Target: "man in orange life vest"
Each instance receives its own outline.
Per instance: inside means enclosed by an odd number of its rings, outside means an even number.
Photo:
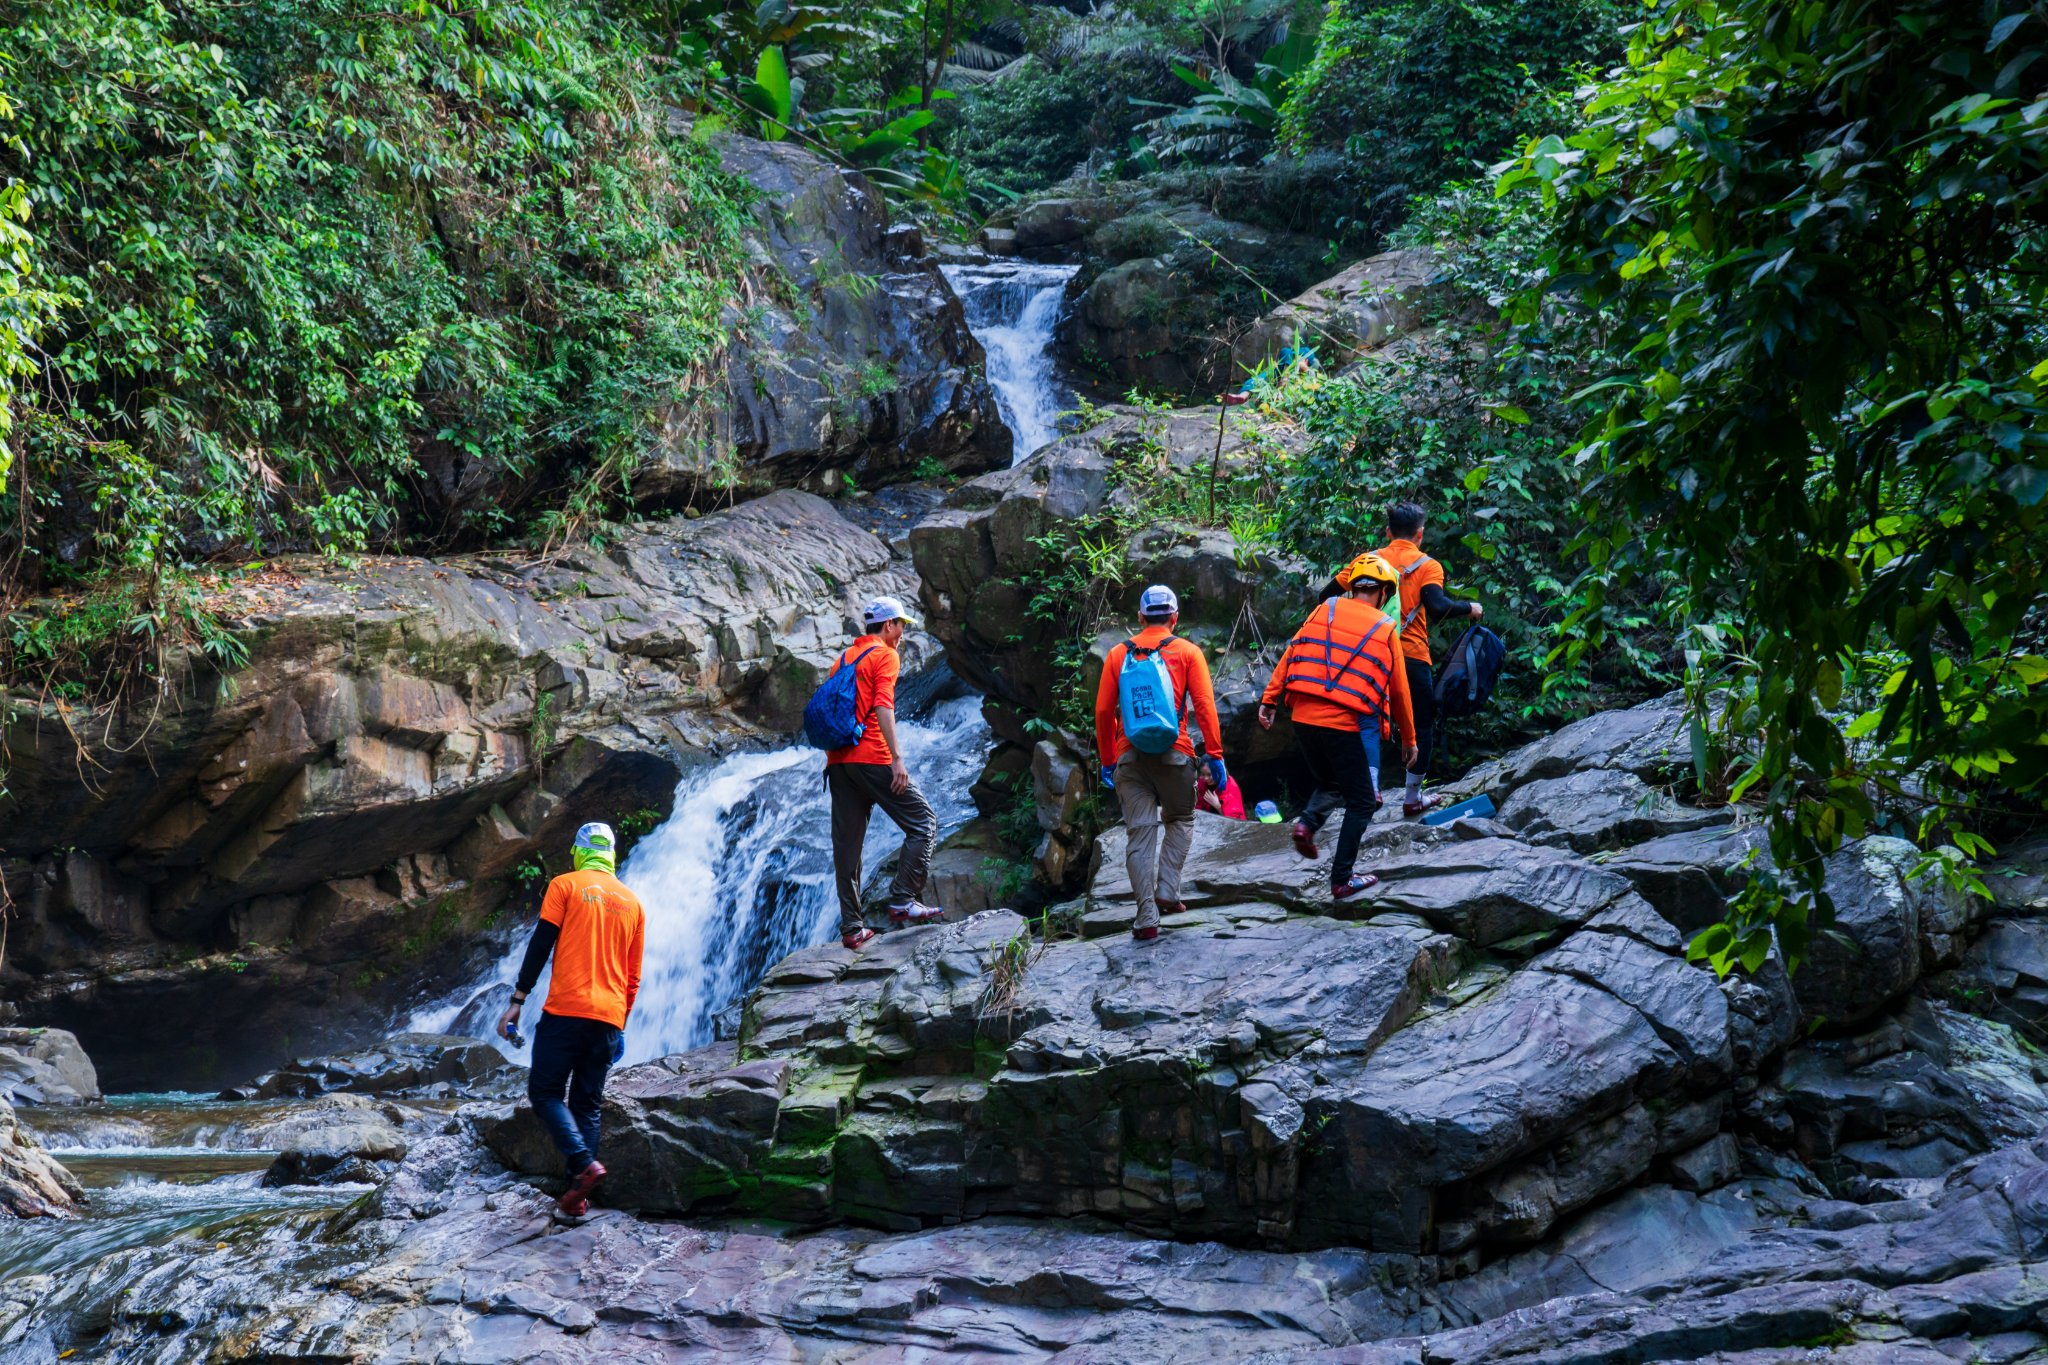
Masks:
[[[1307,858],[1319,856],[1314,837],[1336,805],[1343,804],[1345,814],[1332,861],[1332,897],[1348,901],[1377,883],[1376,877],[1354,873],[1357,854],[1366,826],[1381,804],[1361,732],[1368,727],[1376,734],[1389,718],[1411,763],[1417,754],[1410,699],[1394,622],[1381,610],[1398,587],[1398,573],[1378,555],[1360,555],[1337,576],[1344,595],[1318,603],[1289,643],[1268,682],[1259,711],[1260,725],[1271,728],[1283,694],[1288,702],[1299,747],[1316,784],[1293,827],[1294,846]]]
[[[1220,727],[1208,665],[1199,647],[1172,634],[1178,619],[1178,597],[1164,584],[1147,587],[1140,596],[1141,630],[1131,641],[1114,646],[1106,656],[1095,705],[1096,737],[1103,779],[1117,794],[1127,832],[1127,868],[1137,906],[1132,937],[1142,942],[1158,938],[1161,911],[1179,912],[1179,878],[1192,841],[1196,800],[1195,749],[1187,727],[1190,709],[1203,737],[1208,758],[1204,760],[1212,784],[1221,790],[1229,781],[1221,753]],[[1130,648],[1156,652],[1171,678],[1180,731],[1172,747],[1162,754],[1147,754],[1136,749],[1123,734],[1118,685]]]
[[[1394,504],[1386,514],[1390,543],[1375,552],[1399,573],[1399,632],[1409,693],[1415,712],[1417,754],[1408,767],[1402,812],[1412,820],[1439,802],[1434,794],[1425,796],[1421,789],[1432,758],[1436,719],[1429,626],[1434,619],[1461,619],[1477,622],[1483,615],[1482,604],[1450,597],[1444,588],[1445,575],[1442,565],[1421,550],[1425,529],[1425,509],[1410,500]]]

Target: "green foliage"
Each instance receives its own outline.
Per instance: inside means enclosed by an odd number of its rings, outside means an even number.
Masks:
[[[1602,646],[1619,592],[1656,574],[1675,577],[1696,620],[1725,609],[1750,626],[1744,649],[1701,635],[1695,665],[1727,690],[1728,709],[1755,749],[1730,794],[1763,797],[1779,882],[1759,880],[1729,927],[1735,942],[1770,924],[1793,959],[1832,911],[1819,889],[1820,859],[1845,840],[1900,819],[1952,870],[1983,850],[1997,810],[2040,811],[2048,782],[2048,647],[2040,620],[2048,552],[2048,451],[2041,325],[2048,286],[2048,101],[2033,100],[2048,33],[2036,10],[1987,5],[1733,2],[1671,5],[1633,34],[1625,71],[1591,95],[1580,132],[1539,141],[1501,177],[1501,190],[1533,189],[1556,214],[1547,291],[1524,295],[1519,320],[1536,329],[1567,287],[1612,319],[1615,356],[1575,455],[1591,474],[1583,547],[1594,569],[1565,659]]]
[[[946,143],[972,178],[1020,195],[1041,191],[1071,176],[1107,150],[1113,162],[1149,116],[1138,101],[1169,100],[1176,85],[1165,62],[1152,55],[1109,52],[1083,52],[1063,62],[1035,54],[1003,79],[965,91],[957,111],[951,111]]]
[[[1147,101],[1170,110],[1141,126],[1149,149],[1161,163],[1189,160],[1232,161],[1263,154],[1270,146],[1279,125],[1279,112],[1285,91],[1306,62],[1314,46],[1299,35],[1273,48],[1254,68],[1249,78],[1241,80],[1225,68],[1200,71],[1175,63],[1172,74],[1197,92],[1193,102],[1182,109]]]
[[[1377,361],[1338,377],[1305,362],[1260,377],[1253,390],[1267,412],[1302,425],[1308,442],[1290,461],[1268,514],[1280,545],[1332,570],[1363,549],[1386,543],[1385,508],[1411,498],[1430,511],[1427,549],[1447,566],[1449,591],[1479,600],[1510,653],[1493,710],[1459,729],[1460,739],[1491,743],[1537,724],[1559,721],[1678,682],[1680,653],[1648,583],[1615,603],[1614,626],[1599,651],[1578,656],[1567,670],[1549,661],[1555,633],[1577,605],[1577,570],[1566,550],[1580,527],[1573,513],[1581,475],[1566,457],[1580,420],[1566,399],[1612,363],[1593,320],[1562,312],[1540,337],[1510,334],[1490,305],[1528,282],[1540,267],[1549,231],[1537,205],[1458,185],[1432,200],[1419,201],[1400,242],[1431,247],[1441,276],[1425,300],[1427,331],[1397,359]]]
[[[1378,231],[1398,223],[1408,197],[1472,175],[1475,167],[1498,159],[1544,125],[1555,94],[1575,67],[1604,63],[1619,54],[1619,26],[1642,7],[1623,0],[1335,0],[1309,65],[1291,86],[1280,119],[1282,144],[1301,154],[1320,149],[1342,153],[1342,177],[1355,196],[1351,220]]]
[[[95,4],[66,0],[10,9],[0,37],[18,107],[0,158],[11,213],[38,224],[33,268],[42,281],[41,374],[15,397],[19,459],[0,506],[0,546],[17,587],[114,568],[167,567],[232,550],[449,545],[503,535],[522,509],[552,504],[579,474],[630,453],[653,406],[687,397],[712,379],[724,337],[719,315],[739,262],[737,197],[701,148],[659,134],[664,85],[629,22],[569,3],[411,1],[382,9],[336,0]],[[39,307],[17,291],[9,308]]]
[[[19,682],[23,691],[89,705],[145,700],[168,690],[178,681],[177,663],[190,652],[222,674],[230,674],[247,664],[247,646],[207,606],[201,585],[182,575],[156,577],[135,575],[104,582],[91,591],[58,598],[31,599],[6,615],[0,637],[0,674]]]

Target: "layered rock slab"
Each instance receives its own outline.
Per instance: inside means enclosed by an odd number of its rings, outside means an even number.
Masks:
[[[1716,1136],[1725,1084],[1789,1037],[1789,1025],[1759,1043],[1755,1003],[1683,961],[1677,940],[1622,877],[1559,851],[1499,838],[1460,840],[1410,824],[1374,831],[1371,855],[1389,882],[1363,905],[1315,914],[1317,870],[1288,848],[1284,829],[1202,817],[1184,893],[1195,908],[1169,917],[1161,940],[1137,943],[1117,923],[1131,912],[1118,858],[1105,856],[1080,939],[1039,940],[1010,912],[888,935],[864,953],[829,945],[785,959],[749,1003],[736,1050],[694,1054],[626,1072],[608,1103],[606,1125],[631,1175],[610,1181],[608,1197],[640,1210],[738,1209],[810,1220],[851,1219],[899,1229],[999,1214],[1100,1215],[1180,1236],[1415,1254],[1535,1240],[1559,1218]],[[529,1116],[516,1115],[492,1131],[493,1148],[518,1168],[548,1174],[555,1164]]]

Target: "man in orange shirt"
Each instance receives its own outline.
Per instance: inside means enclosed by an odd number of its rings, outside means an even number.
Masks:
[[[1209,668],[1199,647],[1172,634],[1178,619],[1178,599],[1169,587],[1157,585],[1146,588],[1140,598],[1141,631],[1130,641],[1113,646],[1105,659],[1095,706],[1097,746],[1103,780],[1117,795],[1127,832],[1127,868],[1137,905],[1132,936],[1142,942],[1157,939],[1161,908],[1178,911],[1181,874],[1192,840],[1196,800],[1195,749],[1187,727],[1190,708],[1203,737],[1211,783],[1220,790],[1229,782],[1221,751],[1221,734]],[[1169,673],[1179,730],[1172,746],[1160,754],[1142,752],[1124,735],[1118,681],[1133,647],[1144,657],[1155,655]]]
[[[1415,710],[1417,754],[1407,770],[1403,814],[1412,820],[1439,802],[1437,795],[1424,796],[1421,788],[1431,762],[1436,718],[1429,627],[1432,619],[1468,619],[1476,623],[1484,614],[1480,603],[1450,597],[1444,588],[1445,574],[1441,564],[1421,551],[1425,530],[1425,509],[1410,500],[1393,505],[1386,516],[1391,543],[1376,552],[1400,574],[1399,630],[1408,688]]]
[[[1288,702],[1298,744],[1316,784],[1292,830],[1296,849],[1311,860],[1319,854],[1313,838],[1340,802],[1346,811],[1332,860],[1332,898],[1350,900],[1377,883],[1377,877],[1355,874],[1356,857],[1367,825],[1380,804],[1368,751],[1360,736],[1377,739],[1384,721],[1390,719],[1410,762],[1416,753],[1411,705],[1396,632],[1382,609],[1398,586],[1398,573],[1379,556],[1365,553],[1340,572],[1337,581],[1345,594],[1317,604],[1289,643],[1272,674],[1261,701],[1259,724],[1271,729],[1283,694]]]
[[[921,903],[938,832],[937,816],[908,773],[896,726],[895,693],[901,666],[898,645],[914,619],[899,599],[884,596],[869,602],[862,616],[867,633],[848,646],[834,666],[833,675],[846,666],[855,669],[856,713],[864,729],[856,744],[827,751],[826,783],[830,797],[835,882],[840,906],[840,929],[843,946],[857,950],[876,936],[866,926],[860,899],[864,844],[872,810],[879,806],[906,836],[887,904],[890,920],[902,925],[939,920],[942,910]]]
[[[557,1207],[570,1218],[587,1214],[590,1196],[607,1172],[595,1156],[599,1138],[602,1091],[609,1069],[623,1055],[623,1032],[640,984],[644,942],[644,911],[638,899],[615,876],[615,838],[609,825],[595,821],[579,828],[573,846],[574,871],[551,880],[508,1007],[498,1024],[499,1033],[516,1044],[521,1009],[552,952],[554,967],[540,1022],[535,1031],[528,1091],[535,1113],[566,1161],[570,1182]]]

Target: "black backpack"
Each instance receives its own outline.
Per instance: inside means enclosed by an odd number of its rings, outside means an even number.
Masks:
[[[1488,701],[1503,668],[1506,648],[1498,635],[1482,625],[1473,625],[1462,634],[1449,653],[1434,682],[1434,692],[1439,715],[1454,718],[1474,714]]]

